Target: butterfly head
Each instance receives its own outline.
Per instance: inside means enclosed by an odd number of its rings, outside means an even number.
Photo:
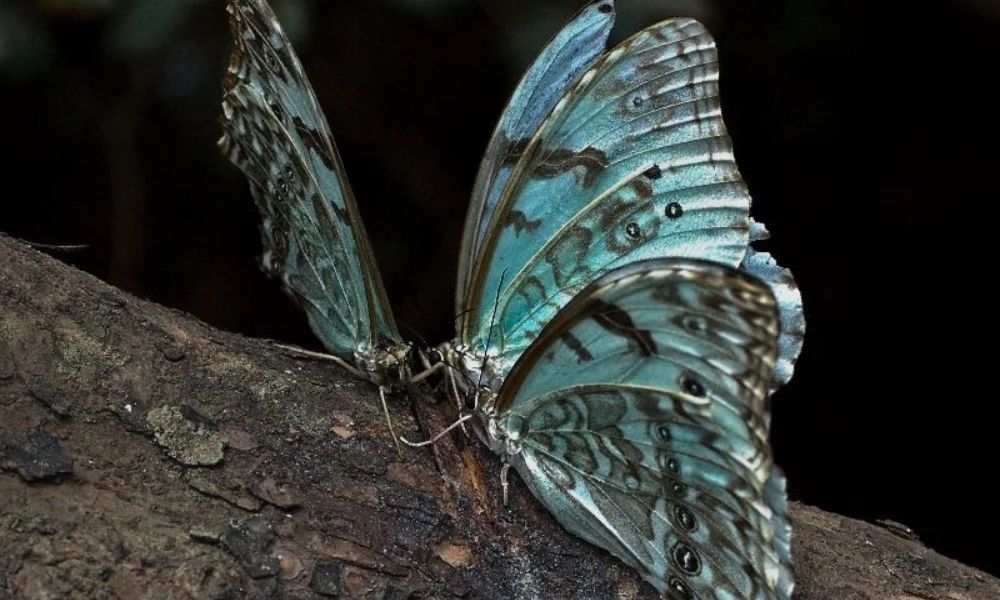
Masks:
[[[372,348],[355,351],[355,362],[362,371],[368,373],[370,379],[378,384],[394,388],[403,384],[409,380],[411,371],[410,366],[412,344],[404,342],[383,342]]]
[[[410,368],[410,362],[412,354],[412,344],[396,342],[388,345],[380,354],[379,363],[380,370],[385,374],[399,382],[405,382],[409,380]]]
[[[404,366],[408,368],[412,348],[412,344],[408,342],[402,343],[397,342],[390,344],[385,347],[383,356],[384,366],[389,367]]]
[[[481,385],[474,390],[470,389],[466,396],[465,402],[468,410],[479,412],[488,416],[492,416],[493,414],[496,401],[496,394],[489,386]]]

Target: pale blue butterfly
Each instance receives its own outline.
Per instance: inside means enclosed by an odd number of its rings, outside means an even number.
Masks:
[[[284,290],[306,311],[311,327],[335,360],[351,372],[377,383],[390,430],[396,440],[385,399],[385,391],[421,377],[410,374],[410,344],[403,341],[398,332],[363,224],[328,125],[300,63],[270,6],[263,0],[230,0],[227,5],[235,45],[225,82],[221,149],[246,175],[262,218],[261,233],[264,247],[261,269],[282,282]]]
[[[455,341],[441,348],[447,360],[467,374],[457,384],[478,394],[479,435],[512,466],[565,527],[631,564],[659,589],[681,598],[788,598],[792,588],[783,477],[773,465],[768,447],[767,393],[789,379],[805,332],[800,298],[790,273],[748,244],[766,236],[766,229],[749,217],[750,196],[736,166],[719,104],[715,41],[698,21],[676,18],[648,28],[613,49],[604,51],[614,14],[612,2],[600,1],[587,5],[543,50],[514,92],[490,142],[475,187],[463,239],[455,309],[462,316]],[[738,310],[723,302],[743,294],[756,299]],[[662,256],[714,261],[673,264]],[[768,320],[776,305],[781,324]],[[525,381],[537,381],[538,389],[525,389]]]

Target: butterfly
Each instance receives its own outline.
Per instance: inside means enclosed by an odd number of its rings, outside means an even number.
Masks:
[[[479,436],[510,465],[566,529],[616,555],[664,593],[677,598],[790,598],[792,585],[783,475],[773,464],[768,446],[768,394],[790,379],[805,328],[800,295],[791,274],[750,243],[768,238],[767,228],[749,217],[750,195],[738,171],[720,110],[716,44],[702,24],[691,19],[671,19],[641,31],[613,49],[605,50],[615,11],[611,1],[595,1],[584,7],[546,46],[518,84],[490,140],[474,189],[460,256],[456,311],[461,316],[455,341],[441,346],[441,354],[465,376],[455,381],[472,400]]]
[[[456,395],[471,398],[481,438],[515,469],[564,526],[637,568],[655,586],[678,597],[728,597],[723,590],[761,593],[750,597],[785,597],[790,589],[783,480],[772,464],[767,444],[767,392],[789,378],[805,325],[792,275],[749,245],[767,231],[749,217],[750,197],[735,165],[719,109],[715,42],[698,21],[677,18],[646,29],[613,50],[604,51],[615,13],[611,0],[591,2],[554,37],[519,83],[490,141],[473,192],[460,255],[456,338],[438,349]],[[290,44],[265,0],[228,0],[236,47],[225,86],[222,150],[246,173],[262,216],[263,266],[305,310],[314,331],[343,365],[387,388],[416,378],[407,367],[411,347],[399,336],[329,128]],[[537,427],[549,423],[591,423],[621,431],[620,441]],[[567,386],[540,394],[528,383],[547,373]],[[624,510],[612,511],[596,496],[610,493]],[[681,330],[687,338],[661,339]]]
[[[306,312],[311,328],[338,363],[358,376],[375,382],[378,386],[390,431],[392,427],[385,401],[385,392],[415,379],[410,370],[412,344],[402,340],[393,317],[371,247],[328,124],[296,54],[270,6],[263,0],[229,0],[227,6],[234,46],[224,85],[221,151],[245,173],[262,219],[260,230],[264,248],[260,261],[262,271],[280,280],[285,291]]]

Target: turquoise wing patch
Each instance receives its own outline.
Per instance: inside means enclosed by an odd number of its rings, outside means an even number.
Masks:
[[[500,195],[525,147],[525,142],[537,131],[543,120],[586,70],[592,67],[605,50],[608,36],[614,22],[614,6],[611,0],[598,0],[587,5],[563,27],[541,52],[519,82],[499,120],[485,153],[474,187],[464,230],[456,290],[457,314],[463,314],[463,303],[471,266],[479,257],[482,241]]]

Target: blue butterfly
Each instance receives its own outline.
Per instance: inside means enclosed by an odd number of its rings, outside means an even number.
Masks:
[[[224,86],[222,152],[245,173],[262,218],[261,233],[264,249],[260,262],[264,272],[280,280],[285,291],[305,310],[312,329],[336,361],[346,369],[377,384],[390,428],[384,392],[414,379],[409,367],[411,347],[398,332],[359,212],[328,125],[300,63],[270,6],[263,0],[231,0],[226,4],[235,45]]]
[[[734,162],[718,99],[718,65],[714,41],[701,24],[688,18],[664,21],[605,51],[615,12],[611,0],[588,3],[547,45],[519,83],[489,143],[473,192],[461,247],[456,308],[460,316],[456,339],[439,347],[452,395],[471,398],[479,434],[521,477],[566,528],[629,563],[661,591],[680,598],[787,598],[792,590],[783,478],[773,464],[768,445],[767,394],[789,379],[805,332],[800,298],[791,274],[749,244],[768,235],[749,215],[750,197]],[[270,8],[261,0],[228,0],[236,47],[225,89],[223,149],[246,174],[263,218],[264,266],[305,309],[315,332],[342,364],[386,387],[416,379],[406,366],[411,347],[398,334],[331,135],[304,73]]]
[[[446,360],[466,375],[455,383],[475,398],[480,437],[512,466],[563,526],[633,566],[658,588],[681,598],[787,598],[792,590],[783,478],[770,459],[766,396],[789,379],[805,333],[801,299],[791,274],[749,243],[767,237],[766,228],[749,217],[750,196],[738,170],[720,112],[716,44],[702,24],[690,19],[672,19],[643,30],[613,49],[605,50],[615,11],[609,0],[587,4],[545,47],[513,93],[490,142],[475,186],[463,238],[455,308],[462,317],[455,340],[441,348]]]

